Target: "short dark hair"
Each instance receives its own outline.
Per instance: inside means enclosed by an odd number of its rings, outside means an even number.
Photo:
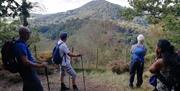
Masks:
[[[66,39],[68,35],[67,32],[61,32],[60,35],[60,39],[62,40]]]

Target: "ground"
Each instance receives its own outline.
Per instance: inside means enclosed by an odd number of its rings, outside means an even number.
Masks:
[[[148,84],[148,76],[146,76],[147,72],[145,72],[144,79],[144,83],[142,87],[140,88],[131,89],[128,87],[128,83],[129,75],[128,73],[124,73],[120,75],[114,74],[111,71],[99,72],[92,71],[92,72],[85,73],[86,78],[86,91],[152,91],[152,87]],[[0,82],[0,91],[21,91],[22,87],[22,82],[14,83],[12,83],[4,79],[1,79]],[[60,91],[60,84],[59,77],[59,73],[54,73],[56,74],[49,75],[50,85],[51,91]],[[84,91],[83,81],[83,77],[81,72],[78,73],[78,78],[77,82],[79,87],[81,91]],[[44,87],[44,91],[48,91],[47,89],[47,85],[46,76],[40,76],[40,78]],[[66,80],[66,85],[69,86],[69,78],[67,75]]]

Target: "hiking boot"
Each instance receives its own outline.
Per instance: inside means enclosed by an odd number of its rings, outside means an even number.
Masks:
[[[136,83],[136,87],[139,88],[142,86],[138,84],[137,85]]]
[[[66,86],[64,83],[61,83],[61,91],[66,91],[71,89],[67,87]]]
[[[132,90],[134,88],[133,84],[129,84],[129,86]]]
[[[73,85],[73,91],[80,91],[77,86],[78,85]]]

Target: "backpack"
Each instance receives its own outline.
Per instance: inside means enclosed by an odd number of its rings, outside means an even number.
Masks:
[[[59,50],[60,51],[60,49],[59,49],[60,45],[64,44],[63,43],[63,42],[59,44],[55,44],[57,45],[53,48],[52,57],[52,59],[53,63],[58,64],[62,64],[63,56],[61,58]],[[64,53],[64,55],[65,55],[65,54]]]
[[[138,46],[135,46],[133,50],[133,54],[132,57],[134,61],[141,61],[140,57],[141,58],[145,56],[146,48],[145,48],[142,46],[136,45]]]
[[[139,56],[143,56],[146,50],[143,46],[136,46],[134,49],[134,54],[135,54]]]
[[[176,90],[174,91],[180,91],[180,56],[176,56],[176,60],[174,61],[173,62],[173,63],[170,67],[170,80],[174,89]]]
[[[2,57],[2,60],[3,66],[5,69],[6,70],[7,70],[12,73],[17,73],[18,71],[18,63],[14,54],[14,50],[13,52],[15,45],[16,41],[14,40],[10,41],[6,41],[2,47],[1,53]]]

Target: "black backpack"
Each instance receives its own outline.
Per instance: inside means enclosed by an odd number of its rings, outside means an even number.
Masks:
[[[16,41],[14,40],[10,41],[6,41],[2,47],[1,53],[2,57],[2,61],[3,65],[4,68],[12,73],[17,73],[18,71],[18,63],[14,54],[14,50],[13,52],[15,45]]]
[[[53,50],[52,55],[52,60],[54,63],[60,65],[58,64],[62,64],[63,56],[64,58],[65,54],[61,57],[60,54],[59,50],[60,52],[59,48],[63,43],[63,42],[59,44],[56,44],[56,45]]]

